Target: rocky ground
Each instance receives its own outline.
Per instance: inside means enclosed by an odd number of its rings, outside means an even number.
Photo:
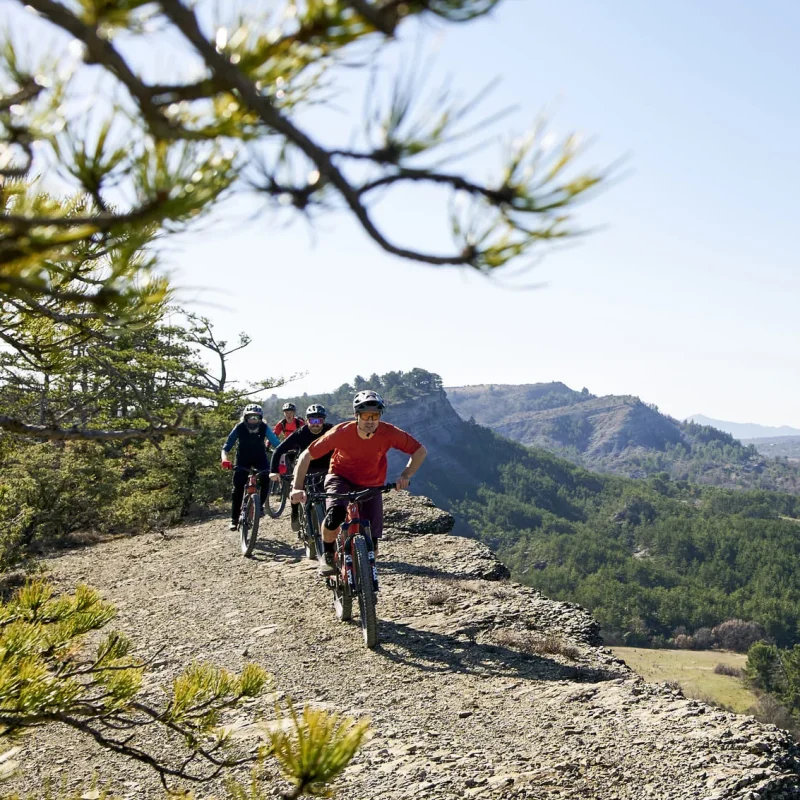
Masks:
[[[771,799],[800,797],[800,755],[785,732],[684,698],[668,686],[646,684],[597,642],[597,624],[578,607],[549,600],[533,591],[507,581],[507,570],[480,543],[447,535],[453,521],[422,498],[398,495],[387,501],[387,537],[381,552],[380,646],[372,652],[364,648],[357,623],[339,623],[334,616],[329,592],[303,554],[285,518],[265,521],[253,559],[242,558],[236,537],[221,520],[100,544],[54,556],[47,563],[57,584],[66,590],[88,581],[119,607],[117,626],[135,639],[143,655],[164,648],[154,666],[151,696],[195,658],[237,670],[252,659],[272,672],[279,694],[372,720],[373,734],[335,788],[343,798],[626,798]],[[129,798],[164,797],[163,789],[148,768],[113,757],[55,725],[22,740],[21,775],[5,785],[7,791],[40,793],[45,779],[85,792],[94,774],[117,795]],[[254,746],[259,732],[252,720],[273,715],[274,696],[254,701],[230,718],[244,746]],[[198,796],[221,795],[220,785],[195,788]],[[277,779],[266,790],[280,793]]]

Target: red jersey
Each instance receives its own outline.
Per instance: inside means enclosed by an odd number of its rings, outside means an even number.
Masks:
[[[274,434],[279,437],[283,435],[284,439],[293,433],[305,424],[305,420],[298,416],[296,416],[290,423],[284,418],[277,423],[273,429]]]
[[[387,452],[394,448],[411,455],[422,446],[414,437],[402,430],[386,422],[381,422],[373,436],[368,439],[361,438],[358,433],[356,420],[337,425],[309,446],[308,451],[314,460],[333,451],[329,472],[338,475],[356,485],[366,487],[380,486],[386,483],[387,467]]]

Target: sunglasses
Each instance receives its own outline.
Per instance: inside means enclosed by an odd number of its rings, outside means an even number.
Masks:
[[[249,415],[245,417],[245,421],[249,423],[257,422],[261,422],[261,417],[260,417],[256,415]]]
[[[325,418],[323,417],[308,417],[308,424],[316,426],[324,424]]]
[[[368,422],[379,421],[381,417],[381,413],[360,413],[359,416],[362,421]]]

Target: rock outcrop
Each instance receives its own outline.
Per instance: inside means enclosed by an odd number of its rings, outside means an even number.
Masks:
[[[154,694],[192,660],[205,659],[235,670],[253,659],[274,673],[277,688],[296,700],[371,718],[373,734],[335,787],[342,798],[547,798],[745,800],[785,800],[800,796],[800,753],[787,732],[684,698],[676,688],[646,683],[599,643],[596,623],[581,607],[549,600],[536,591],[504,580],[506,570],[483,544],[448,534],[453,519],[423,498],[390,494],[386,511],[387,535],[380,554],[379,648],[365,650],[357,625],[336,622],[328,591],[305,559],[286,519],[264,521],[253,560],[240,557],[236,539],[220,520],[131,539],[120,539],[55,557],[48,562],[55,580],[66,590],[83,581],[97,586],[119,609],[118,625],[148,654],[162,648],[148,692]],[[124,798],[164,797],[157,780],[144,766],[107,755],[72,732],[48,727],[22,740],[21,774],[7,785],[7,791],[40,792],[43,779],[64,783],[68,790],[88,787],[96,771],[99,782]],[[237,746],[250,749],[257,741],[256,716],[273,714],[274,696],[256,702],[224,721],[236,732]],[[267,794],[281,791],[280,775],[267,768]],[[200,796],[223,795],[223,786],[214,783],[196,790]]]

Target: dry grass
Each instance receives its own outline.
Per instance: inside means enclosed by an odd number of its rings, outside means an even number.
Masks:
[[[459,581],[451,581],[453,587],[472,594],[482,594],[486,583],[479,580],[461,580]]]
[[[715,674],[728,676],[736,678],[742,678],[744,674],[743,670],[739,667],[726,663],[718,663],[714,668],[714,672]]]
[[[499,645],[520,651],[529,655],[560,655],[570,660],[574,661],[578,659],[580,655],[579,649],[553,634],[540,635],[525,631],[519,631],[508,629],[495,631],[493,636],[494,642]]]
[[[492,597],[498,599],[507,599],[513,596],[513,590],[507,587],[502,583],[477,579],[447,579],[442,582],[449,588],[466,593],[482,595],[487,594]]]
[[[760,722],[775,725],[791,732],[796,740],[800,740],[800,728],[796,719],[792,716],[790,711],[775,698],[770,695],[762,695],[754,707],[749,710]]]
[[[435,590],[427,596],[426,601],[429,605],[438,607],[445,604],[452,599],[451,593],[440,590]]]
[[[723,651],[702,651],[613,647],[612,651],[648,682],[678,683],[688,698],[707,700],[721,707],[730,709],[738,713],[749,713],[749,709],[757,703],[757,698],[739,678],[726,674],[720,674],[717,670],[720,663],[737,670],[743,669],[747,656]]]

